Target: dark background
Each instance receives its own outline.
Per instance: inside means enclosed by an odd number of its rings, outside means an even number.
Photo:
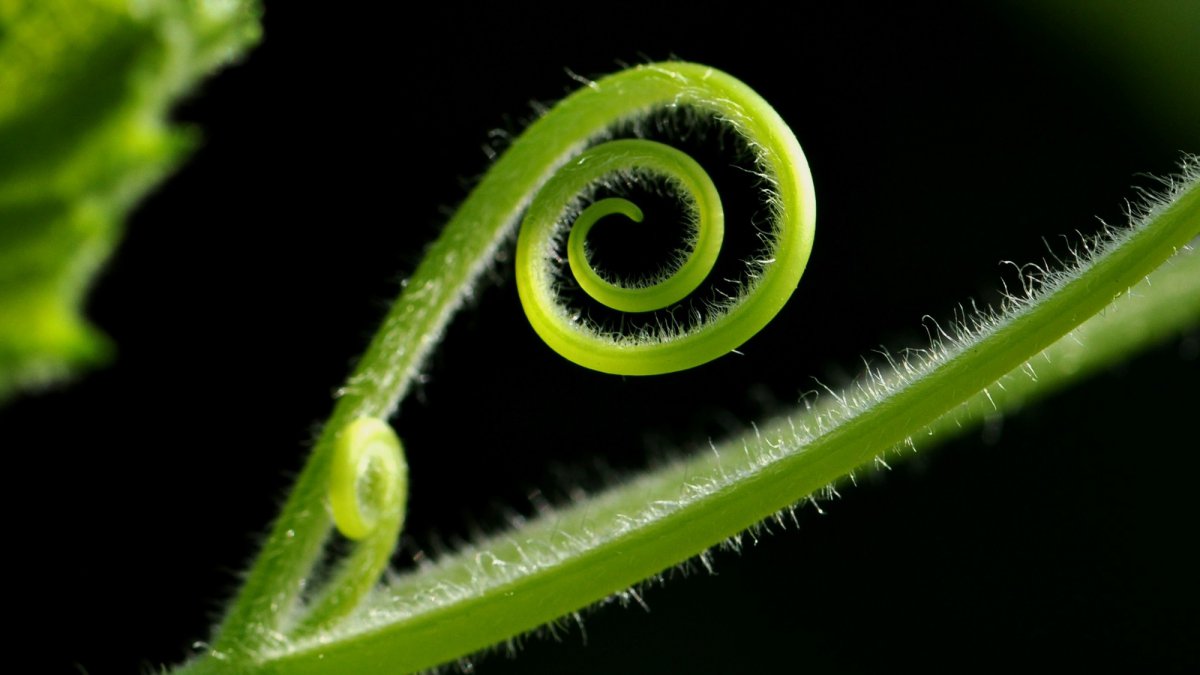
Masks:
[[[1003,260],[1040,260],[1057,235],[1097,229],[1096,216],[1118,223],[1131,186],[1172,171],[1183,150],[1200,150],[1166,78],[1155,100],[1116,33],[1089,32],[1088,16],[1011,5],[761,10],[735,2],[730,15],[610,5],[539,10],[435,8],[427,19],[403,12],[267,3],[264,41],[243,63],[220,74],[176,112],[205,139],[193,158],[135,213],[124,242],[94,292],[88,313],[119,346],[115,362],[60,390],[24,397],[0,412],[5,437],[21,439],[8,475],[25,505],[9,535],[21,616],[52,643],[32,656],[57,671],[134,672],[181,660],[215,620],[295,474],[336,389],[424,248],[488,162],[489,130],[519,131],[535,113],[529,102],[551,103],[576,86],[565,70],[596,77],[632,63],[675,56],[720,67],[756,88],[789,121],[810,159],[820,205],[817,240],[808,273],[780,318],[735,355],[685,373],[646,379],[593,374],[558,358],[535,337],[519,310],[510,263],[502,262],[453,326],[394,423],[406,445],[413,478],[407,530],[396,564],[504,523],[507,512],[530,513],[536,489],[552,501],[573,486],[592,488],[792,405],[815,383],[846,384],[871,348],[922,345],[922,314],[945,318],[960,300],[994,301]],[[608,606],[588,615],[586,632],[528,641],[517,661],[491,655],[477,672],[872,672],[927,667],[1111,667],[1163,672],[1200,666],[1194,479],[1200,466],[1193,424],[1199,336],[1195,331],[1004,421],[986,440],[977,432],[876,474],[819,514],[802,508],[799,528],[716,558],[717,576],[694,575],[644,593],[651,610]]]

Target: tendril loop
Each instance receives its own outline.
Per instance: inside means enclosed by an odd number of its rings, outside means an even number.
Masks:
[[[351,613],[365,594],[374,586],[387,566],[405,518],[407,493],[407,466],[400,441],[387,423],[377,417],[363,416],[355,419],[344,427],[335,439],[327,483],[327,500],[334,525],[344,536],[356,542],[353,551],[342,560],[335,571],[314,595],[301,619],[291,630],[292,637],[303,637],[329,628]]]
[[[351,540],[362,540],[377,530],[381,521],[393,519],[398,511],[402,520],[407,490],[407,468],[399,439],[387,423],[375,417],[361,417],[347,426],[337,440],[330,472],[329,501],[334,523],[342,534]]]
[[[622,198],[602,199],[585,208],[574,221],[567,244],[569,266],[580,287],[592,298],[608,307],[626,312],[646,312],[664,308],[683,299],[702,283],[715,264],[721,247],[724,231],[724,217],[717,189],[708,175],[697,162],[680,151],[660,143],[642,140],[622,140],[603,144],[584,153],[573,165],[561,171],[547,188],[557,191],[583,187],[600,173],[616,171],[618,167],[631,167],[660,174],[674,181],[687,200],[687,211],[690,217],[689,248],[678,265],[653,283],[642,285],[629,285],[609,282],[594,270],[586,253],[585,239],[597,221],[604,216],[619,213],[636,222],[642,222],[642,212],[633,202]],[[539,195],[555,194],[544,189]]]
[[[699,97],[692,104],[731,126],[751,152],[771,214],[771,226],[762,235],[767,253],[746,262],[745,279],[733,294],[691,304],[697,321],[685,326],[673,321],[672,308],[689,299],[711,276],[725,237],[725,216],[715,184],[699,163],[684,153],[665,144],[640,138],[603,142],[584,151],[557,170],[534,196],[519,230],[516,255],[517,285],[524,310],[534,330],[550,347],[569,360],[594,370],[623,375],[650,375],[684,370],[720,357],[742,345],[775,317],[798,285],[811,249],[815,219],[815,201],[807,163],[794,136],[762,98],[732,79],[708,84],[737,88],[742,102]],[[604,197],[588,203],[600,185],[620,177],[664,182],[681,199],[687,227],[684,243],[667,267],[649,280],[631,282],[607,278],[594,268],[587,241],[589,233],[602,218],[617,215],[641,223],[643,210],[625,197]],[[666,310],[669,317],[654,330],[643,329],[632,335],[618,334],[586,319],[561,296],[563,273],[561,247],[565,237],[567,266],[580,290],[599,305],[628,314]],[[707,316],[694,310],[699,304],[706,308]]]

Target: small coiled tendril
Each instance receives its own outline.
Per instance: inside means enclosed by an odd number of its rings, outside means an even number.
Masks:
[[[639,336],[615,335],[591,325],[561,301],[556,290],[561,259],[556,247],[569,227],[566,249],[568,266],[579,287],[594,301],[619,312],[642,313],[668,308],[685,299],[704,282],[715,265],[724,237],[724,214],[714,182],[695,160],[668,145],[643,139],[614,140],[591,147],[557,171],[534,197],[520,228],[516,257],[518,292],[531,326],[554,351],[585,367],[614,374],[647,375],[680,371],[708,362],[737,348],[769,323],[782,308],[800,281],[811,249],[815,219],[815,201],[807,163],[793,134],[763,100],[747,89],[742,102],[699,102],[698,107],[708,107],[740,133],[753,154],[759,173],[764,179],[773,222],[766,238],[770,253],[750,263],[749,288],[729,301],[716,304],[715,310],[692,327]],[[593,268],[585,241],[599,219],[616,214],[641,223],[642,211],[635,203],[620,197],[603,198],[583,208],[576,206],[591,187],[610,177],[629,174],[661,178],[683,198],[690,231],[677,263],[649,283],[624,283],[606,279]]]
[[[330,473],[329,496],[331,512],[335,525],[342,534],[351,540],[364,540],[379,528],[381,522],[395,518],[403,520],[407,488],[407,468],[400,441],[389,425],[378,418],[363,417],[354,421],[343,430],[337,441]]]
[[[350,613],[376,582],[387,566],[405,518],[408,487],[408,469],[401,443],[392,429],[384,420],[364,415],[350,422],[336,438],[329,473],[327,500],[334,525],[344,536],[356,543],[355,550],[341,562],[338,570],[325,584],[294,631],[294,635],[303,636],[328,627]]]

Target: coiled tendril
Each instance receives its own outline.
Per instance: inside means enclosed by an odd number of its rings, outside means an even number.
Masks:
[[[329,501],[334,523],[342,534],[351,540],[363,540],[379,529],[381,522],[397,518],[403,520],[407,486],[407,467],[398,437],[387,423],[372,417],[363,417],[354,421],[344,429],[338,439],[330,472]]]
[[[408,487],[408,469],[401,443],[392,428],[381,419],[364,415],[349,423],[336,438],[330,466],[327,497],[330,513],[335,526],[345,537],[356,542],[355,550],[341,562],[337,571],[325,584],[294,631],[295,636],[303,636],[330,625],[350,613],[375,583],[386,567],[405,519]]]
[[[522,212],[528,213],[517,242],[518,287],[533,328],[559,353],[589,368],[620,374],[662,374],[698,365],[733,350],[772,320],[796,288],[811,250],[815,213],[811,175],[797,140],[776,112],[750,88],[729,75],[703,65],[674,62],[642,65],[596,81],[564,99],[527,129],[489,170],[415,270],[347,384],[301,476],[218,633],[210,654],[216,659],[259,659],[340,624],[378,580],[391,558],[405,515],[407,469],[399,441],[384,420],[393,414],[449,320],[508,237]],[[677,150],[641,138],[594,144],[610,135],[611,129],[662,110],[679,108],[711,115],[738,134],[753,156],[753,172],[760,177],[773,218],[765,238],[770,253],[749,263],[749,282],[736,297],[685,332],[614,337],[584,321],[578,321],[554,299],[555,276],[549,262],[565,232],[564,217],[576,213],[576,229],[567,239],[567,258],[580,286],[602,304],[626,312],[644,312],[679,303],[706,281],[723,239],[723,213],[713,183],[696,162]],[[608,280],[591,268],[585,244],[592,225],[614,213],[639,221],[642,211],[629,199],[611,198],[584,204],[594,182],[614,174],[658,176],[683,196],[692,229],[680,262],[650,285],[624,284]],[[331,524],[353,542],[353,550],[326,576],[323,562]]]
[[[724,214],[714,182],[695,160],[668,145],[643,139],[614,140],[591,147],[557,171],[534,197],[520,228],[516,257],[518,291],[529,322],[542,339],[559,354],[585,367],[614,374],[645,375],[673,372],[700,365],[734,350],[768,324],[782,308],[801,279],[811,248],[815,219],[815,201],[807,163],[793,134],[763,100],[732,78],[712,71],[709,76],[729,80],[721,85],[741,87],[739,100],[702,98],[687,102],[693,107],[709,109],[741,135],[750,148],[772,212],[772,225],[765,237],[769,254],[748,263],[750,280],[743,292],[728,300],[713,304],[712,311],[691,327],[637,335],[615,335],[581,319],[580,313],[564,304],[556,290],[561,262],[558,246],[569,227],[566,249],[568,266],[577,284],[594,301],[620,312],[641,313],[668,308],[686,298],[704,282],[715,265],[724,237]],[[609,197],[581,207],[581,197],[593,186],[613,176],[632,174],[664,179],[684,200],[690,226],[687,244],[676,265],[649,283],[624,283],[606,279],[594,269],[585,243],[589,232],[602,217],[618,214],[640,223],[642,210],[628,199]]]

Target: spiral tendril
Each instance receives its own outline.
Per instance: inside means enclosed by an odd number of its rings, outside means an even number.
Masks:
[[[533,330],[555,351],[582,366],[618,375],[647,375],[674,372],[700,365],[736,349],[774,318],[799,284],[811,249],[815,219],[815,201],[807,163],[792,132],[758,95],[734,80],[742,100],[700,99],[691,103],[731,125],[751,151],[771,208],[772,226],[763,238],[769,253],[747,262],[747,281],[734,297],[706,303],[710,312],[686,328],[676,324],[655,333],[616,335],[587,320],[560,297],[560,242],[566,237],[567,265],[580,289],[598,304],[623,313],[643,313],[668,309],[686,299],[706,281],[715,265],[724,239],[724,212],[714,182],[696,160],[668,145],[644,139],[623,139],[593,145],[558,170],[534,196],[519,230],[516,257],[518,293]],[[624,197],[606,197],[585,205],[596,186],[618,176],[663,179],[682,199],[688,227],[686,239],[673,264],[648,281],[628,282],[607,279],[593,267],[586,239],[599,220],[616,214],[640,223],[644,215],[638,206]]]
[[[378,528],[380,521],[399,510],[402,521],[405,500],[407,495],[407,467],[399,439],[387,423],[375,417],[361,417],[349,424],[338,438],[330,471],[329,501],[334,522],[339,531],[350,540],[363,540]]]
[[[327,490],[327,498],[334,525],[345,537],[356,542],[354,550],[342,560],[337,570],[320,588],[301,619],[291,632],[294,637],[303,637],[327,628],[348,615],[380,577],[387,566],[405,518],[407,493],[407,466],[400,441],[387,423],[375,417],[362,416],[347,424],[335,440]]]
[[[344,620],[383,575],[406,517],[407,470],[400,442],[384,420],[395,412],[448,323],[525,213],[517,245],[517,284],[527,316],[537,333],[556,351],[583,366],[610,373],[641,375],[673,372],[702,364],[737,348],[771,320],[795,290],[811,250],[815,217],[812,178],[798,142],[781,118],[754,90],[725,73],[699,64],[672,62],[641,65],[601,79],[568,96],[534,123],[494,163],[419,264],[345,386],[301,476],[219,631],[211,652],[257,659],[291,640],[314,636]],[[692,302],[707,281],[724,237],[724,213],[712,181],[693,159],[667,146],[641,138],[596,143],[619,129],[664,109],[707,114],[730,128],[754,157],[750,172],[760,177],[773,221],[763,237],[770,252],[748,262],[748,279],[732,299],[708,302],[718,310],[683,329],[615,336],[575,313],[555,296],[561,275],[550,262],[565,256],[579,286],[612,311],[674,313],[677,303]],[[612,177],[655,177],[682,198],[688,235],[666,271],[645,282],[617,282],[592,268],[587,233],[602,219],[617,216],[639,221],[643,210],[626,198],[606,200],[597,185]],[[330,574],[325,551],[331,524],[354,544]],[[567,237],[565,222],[574,214],[579,232]]]

